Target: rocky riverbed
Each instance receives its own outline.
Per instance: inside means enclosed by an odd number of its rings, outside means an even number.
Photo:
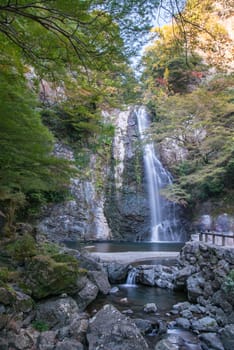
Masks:
[[[120,312],[114,305],[106,304],[94,314],[87,313],[87,306],[96,299],[98,293],[106,294],[118,292],[112,285],[123,283],[132,267],[126,264],[96,261],[94,258],[71,249],[62,248],[58,254],[47,257],[40,255],[34,255],[22,262],[16,264],[16,272],[20,274],[21,280],[16,283],[5,277],[1,273],[0,296],[0,350],[10,349],[23,350],[31,349],[48,350],[95,350],[99,349],[110,350],[152,349],[157,350],[191,349],[214,350],[233,350],[234,342],[233,280],[231,276],[234,266],[234,249],[214,246],[197,242],[188,242],[184,247],[181,252],[176,266],[151,265],[139,265],[134,268],[136,282],[152,288],[167,288],[175,290],[184,290],[187,294],[188,300],[174,305],[168,315],[168,321],[161,320],[157,313],[157,303],[148,303],[142,311],[146,317],[136,319],[126,303],[126,312]],[[151,341],[148,342],[147,334],[151,334]],[[80,265],[78,271],[75,261]]]

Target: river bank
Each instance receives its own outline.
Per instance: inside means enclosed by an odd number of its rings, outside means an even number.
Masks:
[[[3,278],[1,273],[0,300],[0,349],[5,350],[13,349],[20,350],[38,349],[43,350],[95,350],[99,348],[107,350],[140,350],[144,349],[165,350],[169,348],[174,350],[233,350],[234,323],[232,277],[234,262],[234,250],[197,242],[187,242],[180,253],[176,266],[167,266],[159,264],[136,264],[135,269],[135,282],[147,288],[157,288],[157,292],[167,290],[172,292],[183,291],[186,299],[169,306],[170,310],[160,311],[159,297],[149,298],[142,307],[142,316],[131,309],[131,299],[120,295],[118,288],[113,288],[126,281],[127,276],[132,269],[132,265],[113,261],[103,261],[89,254],[63,247],[56,253],[50,249],[51,255],[43,255],[41,250],[36,252],[19,263],[15,262],[14,273],[19,273],[20,279],[13,279],[13,275]],[[111,305],[109,296],[100,308],[95,310],[88,307],[100,295],[112,295],[120,301],[121,309],[116,305]]]

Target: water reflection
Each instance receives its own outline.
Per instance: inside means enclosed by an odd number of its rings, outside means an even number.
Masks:
[[[105,253],[113,252],[117,252],[140,251],[160,251],[167,252],[165,251],[179,252],[184,244],[180,242],[160,242],[156,243],[148,242],[115,242],[117,241],[100,242],[90,241],[92,242],[69,241],[62,242],[69,248],[74,249],[85,249],[91,252],[107,252]]]

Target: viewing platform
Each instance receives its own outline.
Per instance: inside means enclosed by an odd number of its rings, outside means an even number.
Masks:
[[[201,241],[202,242],[214,244],[224,246],[233,246],[234,248],[234,234],[232,233],[224,233],[212,231],[204,231],[206,232],[202,232],[192,235],[191,238],[193,240]]]

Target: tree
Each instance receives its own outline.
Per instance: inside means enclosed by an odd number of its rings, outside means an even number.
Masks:
[[[233,157],[234,153],[233,144],[233,118],[234,114],[232,93],[233,95],[233,75],[219,76],[198,88],[189,94],[169,96],[165,100],[158,101],[157,116],[158,122],[155,123],[155,129],[154,134],[158,143],[166,141],[169,148],[171,144],[176,144],[177,148],[186,151],[186,156],[178,161],[171,164],[171,169],[176,177],[175,187],[167,192],[168,197],[177,201],[186,201],[194,202],[216,196],[232,189],[232,183],[230,179],[233,175]]]

